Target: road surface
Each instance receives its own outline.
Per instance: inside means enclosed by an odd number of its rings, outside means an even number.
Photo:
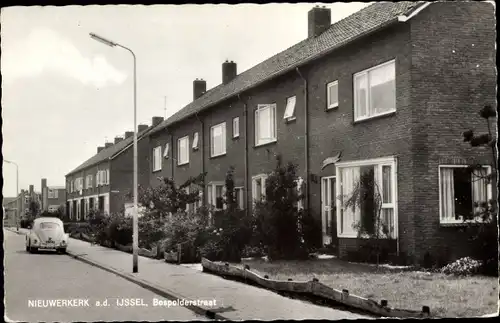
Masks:
[[[41,322],[69,322],[82,321],[86,322],[107,321],[140,321],[187,320],[208,320],[183,307],[154,306],[154,300],[164,300],[163,298],[135,284],[113,274],[74,259],[69,256],[49,252],[36,254],[25,252],[24,237],[4,229],[5,271],[5,321]],[[139,306],[131,306],[131,300],[138,300]],[[96,302],[100,302],[101,306],[97,306]],[[107,301],[107,306],[103,306]]]

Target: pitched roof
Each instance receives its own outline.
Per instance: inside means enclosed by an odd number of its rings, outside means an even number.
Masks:
[[[4,197],[3,200],[3,205],[6,205],[16,200],[16,197]]]
[[[115,144],[114,144],[107,148],[105,148],[86,161],[70,172],[65,175],[67,176],[85,169],[89,167],[97,164],[101,162],[112,158],[119,153],[124,150],[129,148],[133,142],[133,136],[126,138]],[[155,127],[151,126],[144,130],[138,133],[138,140]]]
[[[379,2],[368,6],[357,12],[337,22],[319,36],[306,39],[279,53],[238,75],[230,83],[218,85],[165,120],[153,129],[150,135],[168,126],[180,121],[242,92],[258,85],[263,82],[285,73],[294,68],[326,54],[332,50],[344,45],[360,37],[398,20],[398,16],[410,14],[425,2]]]

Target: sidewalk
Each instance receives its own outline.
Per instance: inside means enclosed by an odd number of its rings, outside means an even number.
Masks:
[[[71,256],[111,272],[151,290],[165,298],[171,299],[200,300],[216,300],[216,306],[211,308],[200,306],[186,306],[199,313],[204,313],[208,310],[215,314],[215,318],[234,320],[261,320],[292,319],[296,320],[309,319],[330,319],[328,320],[369,318],[361,315],[316,305],[303,301],[287,298],[270,291],[228,280],[187,267],[165,263],[164,261],[139,256],[139,273],[132,274],[132,255],[127,253],[95,245],[75,239],[70,239],[67,252]]]

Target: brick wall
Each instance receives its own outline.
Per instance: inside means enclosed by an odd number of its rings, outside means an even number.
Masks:
[[[440,228],[439,216],[438,165],[443,164],[451,164],[462,163],[454,159],[484,163],[491,163],[491,154],[488,150],[472,148],[462,140],[462,132],[470,128],[480,131],[486,130],[484,120],[478,116],[478,110],[485,104],[496,105],[495,42],[495,27],[494,6],[485,2],[448,2],[433,4],[411,20],[412,58],[411,79],[412,77],[411,100],[414,112],[412,121],[415,126],[412,154],[413,158],[415,195],[413,208],[415,235],[415,257],[421,259],[426,250],[433,254],[446,253],[452,259],[467,254],[471,245],[459,228]]]

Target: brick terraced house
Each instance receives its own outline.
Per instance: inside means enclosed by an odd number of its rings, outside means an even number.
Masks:
[[[124,211],[129,212],[130,206],[133,202],[129,194],[133,187],[133,138],[134,132],[126,132],[124,137],[116,137],[113,143],[106,143],[104,147],[98,147],[96,154],[66,175],[67,195],[66,203],[67,215],[72,221],[84,221],[91,210],[98,210],[106,214],[117,213]],[[148,185],[149,179],[148,141],[143,140],[148,132],[163,121],[163,117],[152,117],[152,126],[144,125],[138,125],[138,168],[138,185]]]
[[[321,237],[324,244],[337,244],[340,256],[356,250],[368,240],[358,238],[352,224],[361,219],[361,212],[370,212],[370,206],[353,209],[343,208],[343,197],[352,191],[355,181],[362,176],[374,179],[380,188],[383,200],[383,219],[390,229],[388,245],[395,253],[413,262],[421,260],[427,252],[456,258],[469,253],[468,244],[460,230],[462,214],[472,211],[474,200],[486,200],[494,195],[496,186],[463,176],[464,165],[472,163],[484,164],[484,172],[491,172],[491,156],[486,152],[471,148],[462,141],[461,132],[470,128],[481,130],[486,128],[477,112],[484,104],[495,104],[496,85],[495,62],[495,23],[493,6],[485,2],[385,2],[373,4],[333,24],[330,9],[315,6],[308,14],[308,38],[240,74],[235,62],[222,63],[222,83],[206,92],[206,80],[193,81],[193,101],[149,132],[150,186],[159,185],[158,176],[173,177],[178,184],[202,172],[208,172],[203,202],[217,206],[228,167],[234,166],[238,200],[243,209],[250,210],[254,200],[264,194],[266,175],[275,168],[275,155],[282,154],[284,161],[298,163],[300,176],[304,181],[305,204],[322,223]]]

